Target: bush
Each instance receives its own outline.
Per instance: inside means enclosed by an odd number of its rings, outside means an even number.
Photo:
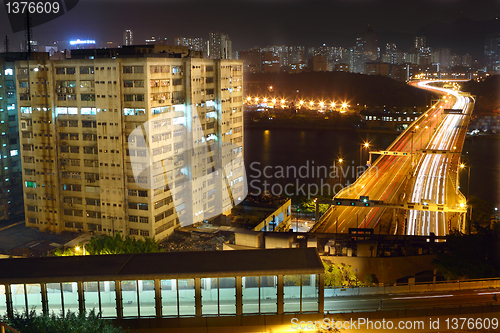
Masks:
[[[4,322],[23,333],[95,333],[123,333],[122,329],[115,327],[109,322],[101,318],[100,314],[96,314],[94,310],[77,314],[73,312],[69,311],[64,315],[63,313],[57,315],[53,312],[50,314],[37,315],[34,309],[29,312],[21,313],[15,312],[12,318],[4,318]]]

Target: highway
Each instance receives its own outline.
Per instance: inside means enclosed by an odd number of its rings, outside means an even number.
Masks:
[[[485,290],[448,291],[437,293],[394,294],[382,295],[346,296],[342,297],[326,297],[327,290],[325,290],[325,311],[339,312],[347,310],[351,311],[376,310],[381,308],[385,310],[419,308],[447,307],[460,305],[464,306],[500,304],[492,298],[496,294],[500,300],[500,290],[485,289]]]
[[[357,199],[361,196],[367,196],[372,200],[380,200],[386,203],[396,204],[411,203],[432,204],[442,204],[453,207],[465,204],[465,198],[457,190],[457,172],[460,154],[473,107],[473,99],[456,90],[434,87],[429,83],[437,81],[422,81],[414,84],[419,88],[432,90],[440,94],[442,98],[407,128],[386,150],[393,152],[407,152],[408,156],[381,156],[361,175],[355,183],[339,192],[334,198],[344,198]],[[439,212],[395,209],[380,207],[360,207],[332,206],[310,231],[323,233],[348,232],[348,228],[380,228],[381,233],[417,235],[428,235],[432,233],[445,236],[450,228],[462,228],[460,214]],[[422,153],[428,149],[446,151],[455,154],[438,154],[430,152]],[[448,109],[461,110],[460,114],[444,112]]]

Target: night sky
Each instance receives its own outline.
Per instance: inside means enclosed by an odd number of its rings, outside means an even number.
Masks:
[[[98,43],[112,41],[121,43],[124,29],[131,29],[134,33],[134,44],[138,44],[152,36],[167,37],[171,45],[176,36],[208,38],[209,31],[219,31],[228,34],[233,43],[233,51],[257,46],[278,45],[290,45],[319,46],[324,43],[328,46],[339,46],[348,47],[354,44],[356,34],[364,33],[369,23],[379,35],[379,46],[388,41],[395,41],[400,47],[411,46],[411,37],[427,26],[436,22],[451,23],[463,18],[482,22],[487,21],[494,22],[500,13],[500,0],[333,0],[329,1],[299,0],[230,0],[218,1],[202,0],[81,0],[76,7],[61,17],[33,29],[33,38],[43,46],[55,40],[86,39],[95,39]],[[0,11],[0,31],[2,40],[8,35],[12,46],[17,48],[18,42],[24,37],[24,32],[12,33],[5,11],[2,7]],[[455,36],[455,43],[460,43],[460,36]],[[483,41],[485,36],[477,36]],[[485,29],[484,34],[492,32]]]

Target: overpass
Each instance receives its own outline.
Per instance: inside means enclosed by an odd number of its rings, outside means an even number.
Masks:
[[[455,90],[442,88],[433,85],[434,81],[422,81],[414,83],[417,87],[440,93],[441,99],[431,107],[413,123],[385,150],[371,152],[367,170],[351,185],[341,190],[328,204],[332,204],[311,230],[312,233],[347,232],[349,228],[378,228],[382,233],[393,234],[405,232],[409,235],[428,235],[432,233],[438,236],[444,236],[452,229],[465,230],[466,199],[458,189],[458,171],[463,144],[474,103],[474,97]],[[353,200],[368,196],[375,203],[368,205],[333,204],[337,199]],[[371,158],[374,153],[381,156],[371,164]]]

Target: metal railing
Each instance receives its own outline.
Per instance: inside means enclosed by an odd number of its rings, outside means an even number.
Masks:
[[[7,324],[3,322],[0,322],[0,332],[3,333],[9,332],[14,333],[20,333],[19,331],[13,328]]]
[[[460,281],[442,281],[431,283],[423,283],[407,284],[388,286],[366,287],[353,286],[349,287],[331,287],[325,286],[324,293],[325,298],[329,297],[348,296],[360,296],[365,295],[388,294],[435,292],[446,291],[452,291],[478,289],[495,289],[500,288],[500,278],[491,278],[489,279],[480,279]]]

